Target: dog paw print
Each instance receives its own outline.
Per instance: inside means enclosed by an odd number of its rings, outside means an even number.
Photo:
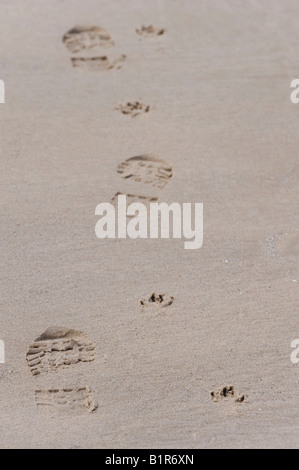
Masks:
[[[134,117],[150,112],[150,106],[144,104],[140,101],[131,101],[133,102],[128,102],[124,104],[120,104],[116,109],[120,111],[122,114],[127,115]]]
[[[140,302],[141,306],[143,307],[147,307],[155,305],[160,307],[163,308],[167,307],[173,304],[174,300],[173,296],[168,297],[164,294],[158,294],[152,293],[152,294],[149,298],[143,299]]]
[[[225,401],[231,400],[239,404],[244,402],[246,398],[245,394],[241,394],[235,390],[234,386],[229,385],[231,386],[226,386],[216,391],[212,391],[211,394],[211,398],[215,403],[219,402],[223,400],[227,400]]]

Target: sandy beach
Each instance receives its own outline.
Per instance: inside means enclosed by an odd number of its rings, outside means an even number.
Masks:
[[[291,362],[291,343],[298,337],[299,173],[299,106],[290,102],[291,80],[298,78],[299,8],[297,0],[159,0],[0,0],[0,78],[5,84],[5,104],[0,104],[1,284],[0,289],[0,338],[5,344],[5,363],[0,363],[0,449],[29,448],[178,449],[299,448],[299,365]],[[98,239],[95,233],[97,205],[105,202],[114,204],[119,194],[126,195],[128,202],[204,203],[204,244],[199,250],[186,250],[181,239]]]

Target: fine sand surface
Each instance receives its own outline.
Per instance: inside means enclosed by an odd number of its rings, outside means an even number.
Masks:
[[[298,337],[299,145],[299,107],[290,102],[290,82],[299,76],[299,1],[295,0],[32,0],[0,0],[0,77],[6,84],[6,103],[0,105],[1,276],[0,295],[0,339],[5,340],[6,364],[0,364],[0,448],[298,448],[299,412],[299,365],[292,364],[290,343]],[[204,246],[198,250],[184,250],[183,240],[99,240],[95,235],[95,206],[112,200],[117,193],[145,196],[145,201],[204,203]],[[133,177],[125,179],[126,159],[150,154],[168,163],[169,178],[145,183]]]

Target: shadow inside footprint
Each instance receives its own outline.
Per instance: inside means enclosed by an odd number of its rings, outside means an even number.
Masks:
[[[84,69],[92,71],[105,71],[113,69],[118,69],[122,66],[120,65],[125,59],[127,56],[123,55],[113,61],[110,61],[107,56],[87,57],[72,57],[71,62],[73,67],[78,68]]]
[[[105,47],[114,45],[110,33],[106,30],[98,26],[78,25],[71,29],[63,36],[62,40],[68,50],[71,54],[71,63],[73,67],[96,71],[101,71],[114,69],[118,69],[122,66],[120,64],[125,60],[126,56],[122,55],[113,59],[109,58],[102,53],[102,48]]]
[[[72,388],[41,390],[35,390],[35,399],[37,407],[40,411],[53,412],[69,412],[73,413],[84,412],[93,412],[97,409],[97,405],[88,386],[87,387]]]
[[[160,189],[164,188],[168,182],[172,177],[172,167],[167,162],[156,156],[151,154],[147,154],[130,158],[118,166],[117,173],[124,179],[130,179],[134,181],[149,184]]]
[[[152,25],[146,26],[142,25],[140,29],[136,29],[136,33],[141,36],[148,37],[160,36],[164,34],[166,32],[164,28],[157,28]]]
[[[114,45],[110,34],[107,30],[97,26],[83,25],[78,25],[68,31],[63,37],[63,42],[69,51],[74,54],[91,49],[98,46],[107,46]]]
[[[47,329],[44,333],[34,340],[27,352],[27,362],[32,374],[37,376],[57,371],[60,367],[64,368],[80,362],[90,362],[94,360],[95,354],[95,346],[88,336],[81,332],[65,328],[56,327],[52,327]]]

